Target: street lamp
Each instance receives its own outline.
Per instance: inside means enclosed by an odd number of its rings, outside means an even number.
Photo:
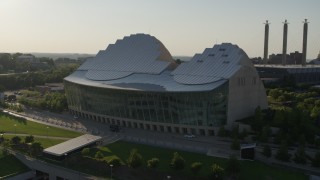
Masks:
[[[48,131],[49,127],[48,126],[46,127],[47,131],[47,139],[48,137]]]
[[[69,154],[65,153],[64,152],[65,160],[64,158],[65,166],[67,166],[67,155]]]
[[[14,124],[15,134],[16,136],[16,128],[17,124]]]
[[[170,180],[171,178],[170,174],[169,176],[168,174],[167,179]]]
[[[111,176],[110,174],[111,180],[112,180],[112,170],[113,164],[110,164],[111,172]]]

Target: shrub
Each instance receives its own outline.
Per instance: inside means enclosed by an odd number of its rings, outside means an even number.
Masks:
[[[196,175],[200,170],[201,169],[203,164],[200,162],[196,162],[192,163],[190,168],[192,172],[192,173]]]
[[[106,162],[110,165],[111,163],[114,167],[118,167],[121,166],[121,160],[117,157],[113,157],[108,161]]]
[[[271,157],[272,155],[272,151],[269,145],[265,145],[263,149],[263,150],[262,154],[267,157]]]
[[[177,152],[174,152],[173,157],[170,164],[171,167],[176,170],[180,170],[184,169],[185,165],[185,161],[183,157]]]
[[[100,159],[102,159],[104,156],[102,152],[101,151],[97,151],[95,155],[95,158]]]
[[[127,162],[129,167],[134,168],[136,168],[142,165],[143,160],[141,154],[139,154],[137,149],[132,149],[130,152],[129,158],[128,158]]]
[[[83,150],[82,148],[81,154],[84,156],[88,156],[90,153],[90,148],[84,148]]]
[[[224,175],[224,169],[219,166],[220,165],[214,164],[211,166],[210,179],[218,180],[222,180]]]
[[[157,158],[153,158],[147,161],[147,167],[151,168],[155,168],[158,167],[159,163],[159,159]]]

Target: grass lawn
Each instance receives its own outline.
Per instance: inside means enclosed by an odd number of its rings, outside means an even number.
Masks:
[[[1,131],[19,134],[41,135],[46,136],[66,137],[73,138],[81,135],[82,133],[67,130],[50,126],[30,121],[24,120],[26,119],[16,117],[0,112],[0,133]]]
[[[41,145],[45,148],[50,147],[63,142],[67,140],[55,139],[45,138],[41,138],[35,137],[34,140],[34,142],[38,142],[42,144]],[[16,135],[4,135],[3,137],[6,139],[10,139]],[[26,136],[18,136],[20,137],[22,142],[24,141],[25,137]]]
[[[114,156],[116,156],[125,162],[129,155],[130,150],[134,148],[138,149],[138,152],[141,154],[145,161],[155,157],[159,158],[160,161],[158,169],[161,171],[172,173],[176,173],[171,169],[169,165],[174,152],[176,152],[176,150],[167,149],[149,146],[118,141],[118,142],[100,148],[104,155],[105,155],[104,160],[107,160]],[[241,168],[240,179],[246,180],[250,179],[269,180],[267,179],[280,180],[285,179],[296,180],[300,180],[309,179],[302,173],[296,172],[285,169],[281,169],[267,165],[263,163],[256,161],[241,161]],[[206,156],[206,155],[181,151],[177,151],[185,160],[187,165],[185,169],[179,173],[188,175],[192,175],[190,171],[190,165],[194,162],[199,162],[203,163],[203,167],[199,173],[200,176],[204,176],[208,175],[210,170],[210,166],[214,163],[218,164],[224,168],[226,165],[226,159]],[[93,151],[91,157],[94,157],[94,153]],[[146,163],[143,164],[146,166]]]
[[[28,167],[27,167],[12,155],[4,156],[2,153],[2,149],[0,152],[0,180],[1,178],[1,177],[6,176],[13,174],[19,174],[25,172],[29,170]]]

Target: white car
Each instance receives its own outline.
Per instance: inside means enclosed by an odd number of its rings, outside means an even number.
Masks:
[[[185,133],[184,138],[195,138],[196,136],[192,134],[186,134]]]

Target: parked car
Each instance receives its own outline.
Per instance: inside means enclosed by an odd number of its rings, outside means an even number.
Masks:
[[[192,134],[186,134],[185,133],[184,138],[195,138],[196,136]]]

